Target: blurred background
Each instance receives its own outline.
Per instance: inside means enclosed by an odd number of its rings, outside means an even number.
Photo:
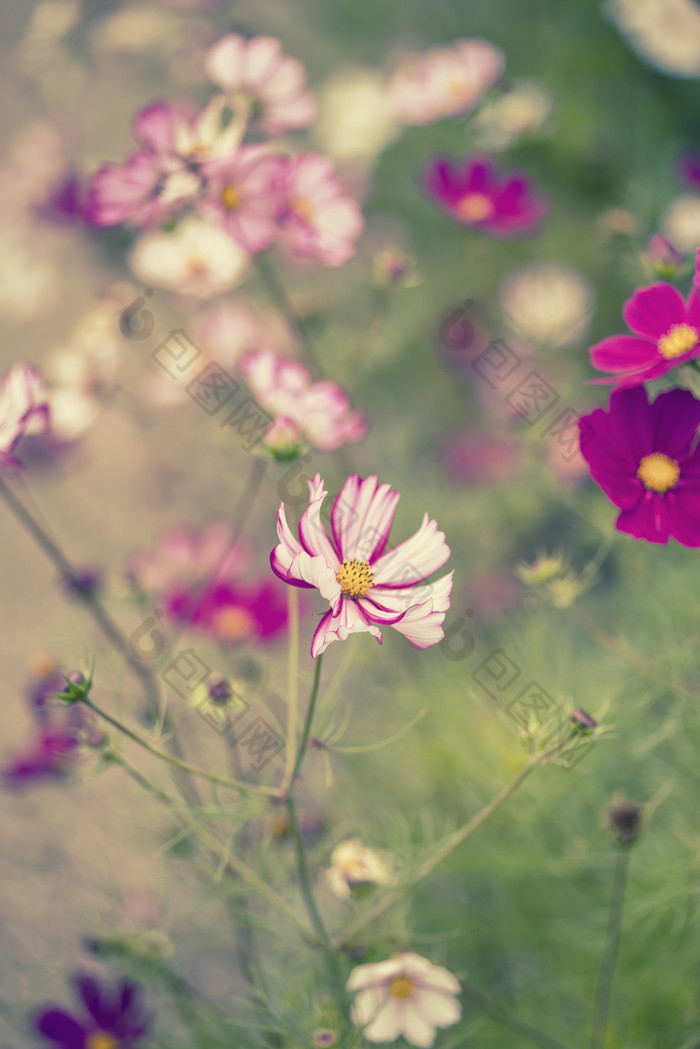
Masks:
[[[700,840],[697,823],[700,692],[695,631],[700,608],[693,550],[646,545],[614,532],[615,514],[571,446],[546,431],[558,412],[606,404],[607,390],[593,385],[587,346],[624,328],[620,309],[635,287],[657,279],[646,245],[659,232],[678,250],[675,282],[686,292],[700,235],[700,197],[681,161],[699,147],[700,6],[690,0],[473,0],[379,0],[121,3],[108,0],[5,1],[0,8],[3,158],[0,164],[0,359],[3,374],[19,359],[36,364],[63,391],[61,441],[30,447],[13,488],[75,564],[102,574],[105,601],[128,637],[153,607],[135,603],[124,570],[134,550],[154,548],[163,532],[236,515],[258,461],[159,373],[150,354],[176,328],[203,338],[208,312],[223,300],[242,303],[270,326],[280,350],[300,353],[254,270],[222,293],[196,302],[151,283],[152,335],[126,339],[118,321],[146,285],[128,264],[131,233],[90,229],[71,213],[70,200],[99,166],[132,150],[131,115],[154,99],[207,101],[204,52],[227,31],[273,36],[306,66],[320,117],[296,145],[330,155],[367,220],[355,257],[341,269],[281,267],[281,279],[325,366],[372,422],[370,435],[341,458],[315,451],[305,468],[337,492],[350,467],[402,491],[392,537],[396,543],[416,530],[426,510],[446,533],[455,580],[445,645],[418,653],[388,629],[381,649],[366,635],[333,646],[326,657],[320,726],[342,745],[373,744],[395,734],[425,709],[420,725],[384,749],[310,758],[301,794],[314,859],[323,868],[335,843],[354,835],[392,855],[399,870],[493,795],[524,763],[523,727],[508,705],[517,692],[483,687],[494,651],[565,710],[580,707],[609,727],[578,762],[541,768],[502,812],[358,946],[358,960],[378,960],[401,948],[427,955],[553,1036],[580,1045],[599,967],[616,855],[605,817],[616,794],[646,806],[647,818],[632,863],[608,1045],[688,1047],[700,1042],[698,971]],[[90,940],[147,929],[165,937],[175,971],[234,1013],[247,994],[237,946],[251,923],[262,953],[276,945],[267,993],[311,1032],[317,1025],[322,966],[299,972],[299,944],[260,915],[246,920],[239,897],[128,778],[85,759],[77,776],[0,793],[0,1026],[2,1046],[36,1045],[24,1019],[44,1000],[67,1000],[66,976],[79,965],[97,966]],[[0,506],[4,693],[0,738],[6,762],[25,748],[34,722],[27,689],[52,661],[68,669],[95,664],[96,698],[126,720],[139,716],[139,685],[105,644],[78,602],[61,591],[54,569],[4,506]],[[422,192],[423,171],[434,154],[490,153],[501,171],[524,170],[552,208],[541,232],[518,242],[497,242],[450,222]],[[465,37],[489,39],[507,56],[503,80],[469,117],[421,127],[399,127],[385,106],[387,79],[404,55]],[[284,635],[267,645],[197,643],[197,654],[215,669],[260,681],[272,716],[284,721],[286,646]],[[560,400],[547,418],[523,419],[506,398],[512,387],[485,381],[474,362],[494,339],[503,339],[519,362],[517,378],[535,371]],[[286,491],[285,467],[272,463],[249,507],[247,569],[266,579],[277,508]],[[291,867],[291,848],[274,812],[258,804],[236,822],[252,860],[280,882]],[[463,1023],[439,1036],[444,1046],[512,1046],[514,1036],[466,1002]],[[189,759],[223,768],[222,742],[173,696],[172,716],[185,732]],[[164,994],[156,990],[157,1044],[187,1043]],[[302,616],[302,697],[312,681],[307,650],[319,605],[310,598]],[[377,256],[389,248],[408,260],[405,279],[381,282]],[[332,925],[345,924],[351,906],[321,892]]]

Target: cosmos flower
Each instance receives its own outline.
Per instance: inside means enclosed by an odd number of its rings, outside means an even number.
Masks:
[[[485,103],[470,122],[470,128],[476,148],[488,152],[498,151],[508,148],[523,134],[532,134],[538,132],[546,122],[552,109],[552,95],[541,83],[529,80],[511,81],[505,89],[492,100]]]
[[[592,288],[579,272],[572,268],[558,263],[538,262],[526,266],[507,278],[500,291],[499,297],[501,306],[512,329],[519,337],[539,345],[559,347],[581,339],[587,333],[592,307]]]
[[[670,536],[687,547],[700,547],[700,452],[697,445],[697,433],[700,422],[700,402],[687,390],[676,389],[662,393],[650,405],[642,385],[612,391],[608,412],[600,408],[580,419],[581,450],[593,478],[615,506],[622,510],[615,523],[618,530],[653,543],[666,544]]]
[[[22,438],[27,435],[40,435],[48,432],[50,423],[49,392],[39,372],[31,366],[24,364],[17,364],[4,376],[0,390],[0,467],[20,465],[13,453]]]
[[[479,39],[463,39],[446,46],[432,48],[422,54],[411,56],[399,65],[388,85],[389,100],[397,121],[409,125],[427,125],[448,117],[464,115],[474,109],[486,92],[502,75],[506,63],[502,51],[487,41]]]
[[[223,111],[225,100],[222,96],[212,100],[206,108],[195,114],[181,107],[159,102],[147,106],[137,114],[134,123],[134,134],[140,148],[129,156],[123,164],[106,164],[94,175],[89,186],[85,211],[87,221],[96,226],[111,226],[127,222],[138,227],[152,226],[162,222],[197,200],[203,187],[202,164],[215,158],[232,153],[240,143],[241,129],[235,119],[225,128],[223,124]]]
[[[360,440],[367,434],[368,426],[362,413],[351,410],[349,397],[337,383],[330,381],[313,382],[310,372],[301,362],[292,358],[278,356],[267,349],[247,354],[241,359],[240,366],[259,405],[276,417],[265,437],[267,446],[277,451],[274,438],[282,439],[285,447],[301,444],[305,439],[313,446],[325,451],[334,451],[347,442]]]
[[[618,0],[608,0],[605,6],[610,16],[635,50],[648,62],[667,74],[682,77],[697,77],[700,73],[700,10],[693,0]]]
[[[348,196],[336,176],[332,162],[326,157],[315,154],[305,154],[288,160],[285,185],[286,204],[281,223],[280,243],[292,257],[311,260],[330,267],[337,267],[348,261],[355,254],[355,245],[363,226],[362,212],[356,202]]]
[[[134,983],[122,981],[115,991],[106,991],[93,977],[79,976],[74,980],[77,993],[80,997],[82,1011],[77,1017],[59,1007],[47,1006],[38,1016],[36,1022],[37,1031],[57,1049],[130,1049],[138,1044],[148,1031],[149,1021],[142,1008],[140,1001],[140,988]]]
[[[241,282],[249,266],[249,257],[223,229],[202,219],[191,216],[182,220],[174,231],[144,233],[135,243],[130,253],[129,262],[134,274],[145,283],[161,287],[187,298],[205,300],[226,292]]]
[[[518,173],[512,173],[502,180],[498,179],[489,160],[483,157],[473,157],[461,162],[453,162],[449,157],[437,156],[431,162],[426,174],[426,186],[428,194],[457,223],[474,228],[498,238],[506,238],[529,231],[539,224],[548,211],[548,204],[533,193],[528,178]]]
[[[695,289],[685,301],[677,289],[668,283],[661,282],[638,290],[624,305],[623,316],[633,334],[610,336],[590,348],[592,365],[602,371],[614,373],[613,379],[596,381],[628,385],[655,380],[673,368],[692,360],[700,355],[700,299]]]
[[[327,882],[334,894],[343,899],[349,899],[353,891],[372,884],[385,885],[391,883],[391,875],[385,862],[375,851],[367,847],[358,838],[340,842],[331,853],[331,865],[325,872]]]
[[[395,548],[386,551],[391,525],[400,493],[391,490],[388,484],[379,484],[375,475],[362,479],[356,475],[349,476],[331,509],[331,539],[319,517],[327,493],[323,481],[318,473],[309,484],[309,506],[300,518],[297,540],[287,524],[284,503],[279,508],[277,520],[279,544],[271,553],[271,568],[282,580],[294,586],[317,589],[331,607],[321,619],[312,638],[311,653],[315,659],[335,640],[345,640],[351,633],[368,632],[382,644],[381,626],[391,626],[417,648],[424,649],[440,642],[452,587],[452,572],[427,585],[420,585],[449,559],[450,550],[436,524],[426,513],[419,531]]]
[[[691,253],[695,250],[700,242],[700,193],[680,195],[670,203],[663,214],[661,222],[662,232],[678,251]]]
[[[206,54],[205,69],[211,80],[224,91],[234,108],[243,101],[251,106],[254,123],[268,134],[273,135],[309,126],[314,120],[316,108],[313,96],[306,88],[306,75],[303,65],[295,58],[285,55],[278,40],[268,37],[255,37],[248,40],[239,35],[231,34],[217,42]]]
[[[265,250],[273,244],[279,233],[278,217],[283,210],[286,198],[284,193],[285,157],[269,152],[265,146],[252,145],[242,147],[230,156],[204,164],[203,171],[207,184],[207,191],[200,208],[202,212],[217,220],[230,236],[246,251],[252,254]]]
[[[256,638],[262,641],[273,639],[286,626],[286,604],[280,587],[268,579],[245,581],[246,570],[252,558],[252,549],[234,541],[231,524],[216,520],[197,531],[182,529],[166,532],[153,553],[137,552],[127,562],[126,575],[138,590],[158,600],[162,611],[171,619],[185,623],[223,642],[235,642]]]
[[[391,141],[399,136],[401,129],[392,111],[391,101],[388,97],[384,75],[374,70],[354,67],[343,67],[327,81],[319,95],[319,117],[314,127],[314,138],[325,154],[359,171],[366,169]]]
[[[374,1043],[393,1042],[401,1035],[412,1045],[426,1049],[433,1046],[437,1029],[454,1025],[461,1017],[461,1006],[455,997],[461,992],[460,984],[449,971],[412,952],[405,952],[388,961],[361,965],[354,968],[346,985],[356,996],[352,1009],[352,1022],[358,1026],[365,1026],[363,1035],[366,1040]]]

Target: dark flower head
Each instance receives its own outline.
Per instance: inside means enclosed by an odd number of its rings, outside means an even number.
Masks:
[[[643,385],[615,390],[611,395],[608,412],[599,408],[579,420],[581,453],[588,464],[593,479],[620,510],[616,523],[618,530],[653,543],[666,544],[670,536],[687,547],[700,547],[700,450],[697,444],[697,433],[700,422],[700,402],[687,390],[676,389],[662,393],[650,405]]]
[[[81,1000],[81,1014],[75,1016],[58,1007],[48,1007],[37,1016],[36,1025],[38,1032],[58,1049],[130,1049],[138,1043],[148,1031],[149,1019],[140,1005],[138,985],[123,980],[115,990],[106,990],[92,977],[78,976],[75,981],[75,988]]]
[[[632,844],[637,838],[641,829],[642,821],[642,810],[641,806],[622,797],[616,797],[613,802],[608,813],[608,826],[616,842],[622,845]]]
[[[474,157],[455,163],[449,157],[438,156],[431,161],[426,174],[426,189],[429,196],[456,222],[482,231],[494,237],[505,238],[519,235],[536,227],[549,210],[548,204],[533,193],[529,180],[524,175],[513,173],[499,180],[488,158]]]

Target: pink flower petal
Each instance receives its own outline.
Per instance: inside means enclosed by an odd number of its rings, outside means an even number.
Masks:
[[[679,291],[668,283],[659,283],[637,290],[634,294],[624,305],[623,316],[630,329],[640,335],[658,341],[675,324],[685,323],[687,319],[687,312],[684,300]]]
[[[386,544],[400,493],[392,490],[388,484],[379,485],[375,475],[361,480],[355,473],[348,478],[335,501],[331,513],[331,525],[336,546],[342,558],[348,560],[355,558],[362,561],[370,562],[382,553]]]
[[[341,598],[341,605],[339,613],[334,617],[332,610],[325,614],[320,621],[313,637],[311,649],[311,654],[314,659],[325,651],[329,645],[335,641],[345,641],[350,634],[361,632],[369,632],[381,645],[382,639],[382,634],[378,627],[364,617],[358,605],[351,599]]]

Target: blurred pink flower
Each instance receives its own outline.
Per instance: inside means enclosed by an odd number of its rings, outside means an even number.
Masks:
[[[266,579],[247,583],[242,580],[252,556],[251,549],[233,541],[232,527],[227,521],[216,521],[197,531],[175,530],[164,535],[154,553],[137,552],[128,561],[126,574],[138,588],[158,601],[170,618],[184,622],[226,643],[251,639],[266,640],[274,638],[286,625],[286,604],[281,588]]]
[[[230,156],[208,162],[202,169],[207,183],[206,194],[200,207],[202,212],[219,221],[228,234],[247,252],[256,253],[269,248],[279,236],[278,218],[284,209],[285,199],[284,185],[286,162],[282,155],[269,152],[265,146],[252,145],[242,147]]]
[[[238,35],[228,35],[214,45],[206,54],[205,67],[207,74],[226,94],[235,107],[241,100],[251,105],[253,121],[267,133],[272,135],[309,126],[315,118],[316,107],[313,95],[306,90],[306,73],[300,61],[284,54],[279,41],[269,37],[256,37],[248,40]]]
[[[198,311],[191,317],[190,328],[193,339],[207,357],[215,361],[225,368],[233,367],[244,354],[261,346],[273,346],[281,351],[291,350],[293,345],[287,326],[274,315],[259,308],[247,298],[229,296],[209,304]]]
[[[521,443],[507,436],[498,436],[477,428],[473,428],[448,439],[444,448],[444,461],[450,475],[456,480],[467,484],[500,483],[513,475],[521,453]]]
[[[501,50],[487,41],[479,39],[463,39],[446,46],[434,48],[409,58],[400,65],[391,78],[388,89],[391,107],[397,120],[407,125],[425,125],[449,117],[467,114],[480,102],[486,92],[502,75],[506,61]]]
[[[122,164],[105,164],[93,177],[89,187],[85,218],[94,226],[110,226],[126,222],[141,227],[158,224],[198,199],[203,184],[200,166],[208,160],[233,152],[239,144],[241,130],[234,121],[225,129],[222,122],[223,98],[214,99],[206,108],[195,114],[183,107],[157,102],[142,109],[134,119],[133,131],[140,148]]]
[[[324,451],[334,451],[348,441],[359,441],[367,434],[368,426],[362,413],[351,410],[349,397],[337,383],[330,381],[313,382],[308,369],[300,362],[291,358],[280,357],[268,350],[260,350],[247,354],[241,359],[240,366],[260,406],[277,417],[273,433],[266,436],[268,446],[274,436],[283,437],[286,444],[294,440],[294,431],[298,433],[299,441],[306,437],[310,444]],[[286,423],[285,433],[280,433],[279,421]]]
[[[48,432],[50,425],[49,390],[39,372],[31,366],[24,364],[16,364],[4,378],[0,390],[0,467],[21,465],[12,453],[24,435],[43,435]]]
[[[351,633],[368,632],[382,644],[381,626],[391,626],[417,648],[424,649],[438,643],[444,635],[442,627],[452,587],[452,572],[427,585],[419,585],[448,561],[450,550],[436,524],[426,513],[419,532],[393,549],[385,553],[399,494],[387,484],[378,485],[376,475],[363,479],[354,474],[348,478],[331,509],[331,539],[319,517],[327,492],[319,474],[309,484],[309,506],[300,518],[297,540],[287,524],[284,505],[280,505],[277,518],[279,544],[271,553],[271,568],[283,581],[298,587],[317,589],[331,606],[316,628],[311,647],[312,658],[320,656],[333,641],[346,639]]]
[[[286,176],[286,205],[282,222],[280,244],[294,257],[316,261],[330,267],[337,267],[348,261],[355,254],[355,245],[363,226],[362,213],[356,201],[349,197],[335,174],[334,166],[328,158],[317,154],[304,154],[288,161]]]
[[[474,157],[455,163],[449,157],[437,156],[431,160],[426,175],[426,187],[428,194],[457,223],[475,228],[495,237],[506,238],[530,231],[539,224],[549,210],[548,204],[534,194],[529,181],[524,175],[512,173],[499,181],[490,161],[483,157]]]

